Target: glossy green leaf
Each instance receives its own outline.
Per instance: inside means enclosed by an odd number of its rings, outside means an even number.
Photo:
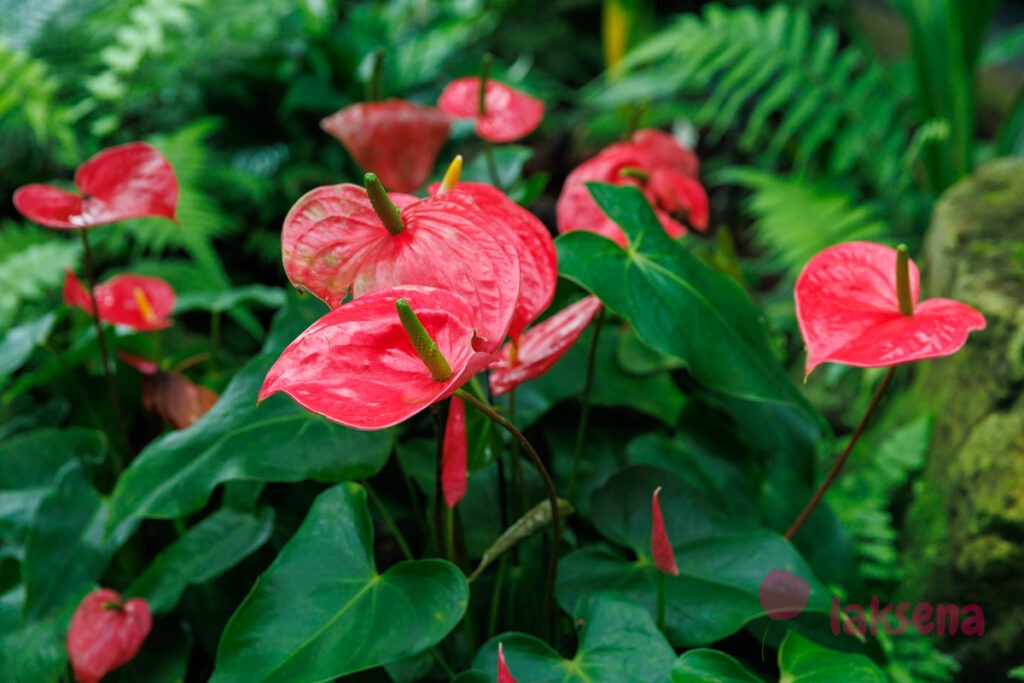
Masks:
[[[251,305],[258,305],[270,308],[279,308],[286,303],[287,298],[284,289],[254,284],[229,289],[197,292],[188,292],[180,295],[176,301],[174,310],[175,314],[195,310],[204,310],[217,313],[224,312],[240,306]]]
[[[214,513],[192,528],[158,556],[126,592],[126,596],[146,598],[152,613],[166,612],[174,608],[187,586],[206,582],[215,578],[235,565],[262,545],[270,535],[274,517],[272,508],[263,508],[258,517],[226,509]]]
[[[106,500],[100,496],[87,479],[80,462],[72,460],[65,465],[57,476],[56,485],[40,501],[27,539],[22,574],[26,586],[25,617],[31,619],[38,618],[63,605],[68,599],[99,578],[111,557],[124,539],[121,529],[109,536],[103,532],[110,512]]]
[[[635,188],[592,184],[590,190],[598,204],[625,231],[631,245],[625,250],[594,234],[578,230],[558,238],[560,273],[584,286],[631,323],[640,339],[654,350],[682,359],[699,382],[713,389],[744,398],[806,405],[805,401],[773,357],[768,346],[758,310],[734,280],[711,269],[666,235],[645,197]]]
[[[29,359],[36,347],[47,339],[52,329],[57,315],[51,312],[39,318],[10,329],[0,338],[0,377],[11,374],[17,370]]]
[[[507,188],[512,186],[519,179],[524,165],[534,154],[533,149],[519,145],[502,145],[493,147],[492,151],[500,187]],[[481,182],[495,184],[490,172],[486,152],[482,152],[476,156],[465,166],[461,175],[461,180]]]
[[[677,659],[672,669],[672,683],[764,683],[762,679],[750,673],[742,664],[732,657],[722,652],[714,650],[701,648],[687,651]]]
[[[868,658],[862,655],[839,652],[823,647],[791,631],[786,637],[779,651],[778,660],[781,673],[779,683],[846,683],[850,681],[861,683],[885,683],[889,680],[884,671]]]
[[[567,610],[591,593],[608,589],[655,614],[659,573],[650,557],[651,494],[656,486],[663,486],[660,501],[681,575],[664,579],[666,599],[665,634],[674,645],[691,647],[711,643],[736,632],[749,622],[765,615],[759,599],[759,586],[772,569],[789,570],[811,583],[808,612],[828,613],[830,594],[799,554],[780,534],[757,528],[755,518],[731,517],[713,498],[667,472],[650,467],[629,467],[617,474],[594,493],[591,506],[595,526],[609,539],[632,549],[637,559],[631,560],[607,547],[594,546],[579,550],[561,559],[556,594],[560,605]]]
[[[579,646],[573,659],[565,659],[544,642],[534,637],[516,633],[503,634],[491,639],[479,652],[473,662],[473,669],[487,675],[483,680],[495,681],[497,677],[497,647],[501,642],[510,673],[519,681],[533,683],[648,683],[667,680],[676,654],[656,627],[651,617],[641,608],[610,595],[595,595],[582,606],[576,617],[583,625],[579,633]]]
[[[54,487],[58,473],[65,464],[76,458],[84,462],[100,462],[105,451],[105,440],[101,432],[79,428],[63,429],[43,429],[21,434],[0,444],[0,535],[9,541],[22,538],[27,531],[40,502]]]
[[[330,489],[317,498],[303,524],[259,580],[228,623],[220,643],[212,683],[238,683],[320,681],[404,659],[437,643],[454,628],[465,612],[468,601],[468,584],[459,570],[448,562],[434,559],[399,563],[380,575],[374,564],[372,522],[367,508],[365,490],[349,482]]]
[[[304,410],[286,396],[274,396],[257,406],[256,397],[267,370],[276,358],[270,355],[261,355],[253,359],[239,371],[214,407],[192,427],[166,434],[146,447],[121,476],[111,498],[112,525],[134,517],[174,518],[201,508],[219,482],[241,479],[280,482],[291,482],[307,479],[336,482],[372,476],[383,466],[391,449],[393,433],[389,430],[371,432],[348,429]]]
[[[81,598],[88,592],[86,588],[71,596],[60,608],[39,619],[23,618],[25,592],[23,583],[0,596],[0,662],[3,680],[12,682],[57,683],[61,680],[67,663],[66,646],[66,634],[73,612]]]

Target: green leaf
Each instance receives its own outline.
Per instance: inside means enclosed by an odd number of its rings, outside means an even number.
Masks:
[[[654,349],[685,361],[694,377],[706,387],[747,399],[795,404],[813,412],[771,354],[758,310],[734,280],[711,269],[666,235],[645,197],[635,188],[593,184],[588,185],[597,203],[627,233],[630,248],[622,250],[605,238],[579,230],[558,238],[560,273],[587,288],[631,323],[640,339]]]
[[[0,535],[9,541],[22,538],[31,526],[36,510],[43,498],[54,489],[58,474],[66,463],[77,458],[84,462],[98,462],[102,460],[107,442],[101,432],[79,428],[35,430],[0,443]]]
[[[534,683],[648,683],[668,680],[674,657],[673,650],[643,609],[610,595],[596,595],[585,603],[576,618],[584,623],[579,635],[579,647],[573,659],[565,659],[544,642],[531,636],[517,633],[502,634],[490,640],[477,655],[473,663],[473,669],[488,674],[483,680],[496,681],[497,647],[501,642],[510,673],[519,680]]]
[[[781,672],[780,683],[844,683],[855,680],[859,683],[885,683],[889,680],[884,671],[864,655],[837,652],[821,646],[791,631],[786,637],[779,651],[778,661]]]
[[[176,606],[187,586],[212,580],[232,567],[261,546],[270,536],[274,516],[272,508],[263,508],[258,517],[226,509],[219,510],[192,528],[158,556],[128,590],[127,595],[145,598],[154,613],[167,612]]]
[[[677,659],[672,669],[672,683],[762,683],[763,679],[753,675],[739,662],[727,654],[715,650],[705,649],[694,649],[686,652]]]
[[[533,155],[534,151],[529,147],[514,145],[500,145],[492,148],[495,164],[498,174],[498,186],[505,188],[511,187],[520,177],[523,166]],[[465,167],[461,176],[461,180],[494,184],[488,166],[486,151],[482,151],[469,163]]]
[[[660,574],[650,558],[651,493],[657,484],[663,487],[660,498],[669,537],[673,544],[681,575],[664,577],[666,601],[665,634],[675,646],[700,646],[732,634],[764,614],[759,597],[760,584],[772,569],[788,570],[807,580],[812,587],[807,612],[828,613],[830,593],[795,549],[778,534],[754,527],[755,520],[729,517],[712,498],[669,473],[649,467],[630,467],[615,475],[606,485],[595,491],[591,504],[595,525],[606,537],[633,549],[638,559],[632,561],[604,546],[591,547],[571,553],[561,560],[556,594],[560,605],[567,610],[591,593],[608,589],[655,614]]]
[[[61,469],[55,486],[39,503],[26,543],[22,574],[26,589],[25,616],[29,619],[36,619],[61,606],[100,576],[123,538],[121,534],[105,535],[104,530],[109,514],[108,505],[88,481],[80,463],[72,460]]]
[[[253,359],[240,370],[213,408],[199,421],[187,429],[169,433],[149,444],[123,473],[111,497],[112,525],[134,517],[175,518],[201,508],[215,487],[221,482],[244,479],[272,482],[292,482],[308,479],[327,482],[337,482],[371,476],[382,468],[391,450],[393,432],[389,430],[370,432],[345,428],[307,411],[285,396],[274,396],[258,405],[255,397],[275,356],[261,355]]]
[[[67,662],[66,645],[66,634],[74,610],[81,599],[88,591],[88,586],[70,597],[61,608],[39,619],[23,619],[25,588],[22,584],[0,595],[0,661],[3,665],[4,681],[40,683],[58,683],[62,678]]]
[[[51,312],[37,319],[22,324],[7,331],[0,340],[0,377],[11,374],[19,369],[31,356],[36,347],[42,343],[48,338],[57,316]]]
[[[434,559],[399,563],[380,575],[374,566],[372,522],[366,504],[366,492],[353,482],[335,486],[318,497],[303,524],[259,580],[228,623],[218,649],[216,667],[210,683],[325,680],[403,659],[437,644],[461,620],[468,602],[468,584],[459,570],[448,562]]]
[[[205,310],[218,313],[224,312],[236,307],[248,305],[258,305],[270,308],[280,308],[286,303],[287,299],[284,289],[255,284],[223,290],[191,292],[182,295],[177,299],[174,310],[175,314],[193,310]]]

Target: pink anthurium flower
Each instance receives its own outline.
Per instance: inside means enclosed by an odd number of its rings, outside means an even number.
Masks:
[[[474,344],[475,334],[471,321],[473,311],[461,297],[446,290],[415,286],[401,286],[370,292],[330,312],[312,325],[287,347],[268,373],[259,394],[260,401],[278,392],[285,392],[306,409],[346,426],[368,430],[385,428],[400,423],[425,408],[451,395],[475,374],[494,360],[492,355],[478,351]],[[448,376],[438,376],[428,367],[411,339],[395,307],[403,299],[416,315],[448,367]]]
[[[966,304],[942,298],[919,301],[919,271],[912,261],[907,262],[906,311],[901,311],[897,277],[898,250],[887,246],[864,242],[850,242],[827,248],[813,257],[799,276],[795,288],[796,310],[800,329],[807,349],[806,375],[823,362],[837,362],[859,367],[886,367],[913,361],[950,355],[962,347],[970,331],[984,329],[987,324],[982,314]]]
[[[470,196],[486,214],[506,227],[506,233],[517,253],[521,270],[521,285],[508,333],[513,340],[518,340],[524,328],[536,319],[551,304],[557,284],[557,256],[552,236],[544,224],[535,216],[512,200],[500,190],[487,184],[474,182],[457,182],[455,189]],[[430,186],[431,194],[438,194],[439,184]]]
[[[14,193],[14,206],[29,219],[47,227],[63,229],[88,228],[137,217],[160,216],[175,220],[175,211],[178,195],[178,185],[171,165],[162,155],[148,144],[137,142],[109,148],[100,152],[82,164],[76,172],[74,182],[81,194],[76,194],[49,185],[33,184],[22,187]]]
[[[652,499],[652,522],[651,545],[652,555],[656,568],[663,573],[675,576],[679,576],[679,571],[672,546],[667,534],[658,496],[661,489],[660,487],[653,492]]]
[[[442,455],[442,489],[447,506],[452,509],[464,497],[467,486],[467,442],[465,404],[461,398],[452,396],[450,403],[444,436]]]
[[[476,133],[483,139],[497,143],[508,143],[526,136],[538,127],[544,115],[544,103],[538,99],[498,81],[488,78],[485,85],[484,112],[480,112],[480,77],[464,77],[451,82],[444,89],[438,101],[439,109],[456,118],[476,118]]]
[[[389,199],[397,205],[387,227],[375,210],[366,189],[350,184],[320,187],[300,198],[286,217],[282,233],[282,251],[285,271],[293,284],[314,294],[332,307],[340,306],[350,291],[356,299],[374,290],[401,285],[421,285],[449,290],[466,300],[474,314],[468,318],[483,339],[483,351],[494,352],[504,339],[513,316],[520,287],[520,264],[506,226],[497,217],[489,215],[470,196],[457,190],[421,200],[410,195],[392,194]],[[389,202],[388,194],[377,200]]]
[[[619,227],[603,213],[591,196],[585,183],[592,182],[637,186],[644,193],[667,233],[675,239],[688,231],[683,219],[699,231],[707,228],[709,217],[708,196],[696,177],[699,167],[696,156],[667,133],[655,130],[643,130],[637,132],[630,141],[611,145],[572,171],[566,180],[556,206],[556,217],[559,231],[587,230],[605,236],[625,248],[626,237]]]
[[[67,637],[67,651],[77,683],[97,683],[111,671],[122,666],[134,658],[147,636],[152,626],[152,617],[147,603],[142,598],[134,598],[124,601],[116,591],[106,588],[100,588],[89,593],[78,606],[72,618]]]
[[[163,329],[174,324],[170,317],[174,307],[175,293],[170,284],[160,278],[131,274],[116,276],[96,286],[95,295],[99,319],[110,324],[127,326],[140,331]],[[88,292],[72,271],[67,270],[62,294],[66,303],[93,314],[92,301]]]
[[[432,172],[438,154],[448,139],[451,126],[449,117],[439,109],[397,99],[366,102],[351,105],[320,121],[321,128],[340,141],[355,161],[366,171],[375,173],[388,190],[410,193],[422,187]]]
[[[512,340],[501,349],[497,363],[492,366],[489,380],[492,393],[497,396],[506,393],[523,382],[542,375],[556,363],[578,339],[591,321],[601,309],[601,301],[593,296],[588,296],[555,314],[525,332],[517,343]]]
[[[507,665],[503,650],[503,645],[499,642],[498,649],[498,663],[497,667],[498,679],[498,683],[517,683],[517,681],[512,675]]]

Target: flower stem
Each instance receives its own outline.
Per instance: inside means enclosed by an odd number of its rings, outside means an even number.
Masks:
[[[896,276],[898,304],[900,312],[904,315],[912,315],[913,311],[913,302],[910,288],[909,269],[909,257],[907,245],[901,244],[897,248]]]
[[[888,369],[879,386],[875,392],[862,418],[852,434],[846,447],[834,464],[812,498],[786,532],[785,537],[791,540],[810,516],[840,472],[853,449],[865,429],[879,402],[891,382],[896,366],[892,366]]]
[[[437,557],[445,558],[445,537],[443,523],[443,518],[445,506],[443,500],[443,447],[445,428],[445,423],[437,403],[431,406],[431,416],[434,424],[436,445],[436,456],[434,502],[434,534]]]
[[[657,627],[660,631],[664,631],[665,621],[665,573],[659,570],[657,573]]]
[[[596,356],[599,338],[604,318],[604,308],[602,307],[598,313],[589,350],[586,371],[584,388],[581,398],[581,413],[573,455],[571,473],[566,497],[571,501],[577,480],[579,462],[581,458],[587,429]]]
[[[384,503],[367,481],[362,481],[362,486],[367,492],[370,501],[374,504],[385,523],[391,531],[394,538],[406,560],[411,561],[415,559],[407,542],[389,511]]]
[[[485,53],[481,62],[479,91],[478,96],[478,115],[483,116],[486,112],[486,86],[489,79],[493,58],[492,53]]]
[[[371,73],[366,83],[365,92],[365,101],[370,102],[381,100],[381,80],[384,52],[384,48],[378,48],[374,53],[372,58]]]
[[[103,369],[116,423],[116,428],[125,448],[129,447],[129,443],[118,393],[112,371],[105,337],[99,317],[99,313],[95,290],[96,285],[94,268],[91,250],[86,229],[79,229],[83,247],[83,257],[92,312],[92,318],[97,337]],[[123,464],[116,450],[112,448],[111,452],[112,462],[118,474],[122,469]]]
[[[555,633],[554,590],[557,576],[558,556],[561,540],[561,521],[556,490],[550,475],[542,460],[529,441],[516,426],[498,413],[489,405],[468,392],[461,389],[455,393],[461,398],[471,404],[493,421],[505,428],[521,446],[537,469],[545,485],[552,512],[551,522],[552,530],[550,550],[548,561],[547,581],[544,594],[545,636]]]

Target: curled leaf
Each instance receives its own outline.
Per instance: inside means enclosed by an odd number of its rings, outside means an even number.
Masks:
[[[498,537],[496,541],[483,553],[479,564],[468,579],[473,580],[481,574],[486,568],[503,554],[520,542],[530,537],[550,525],[552,521],[552,517],[550,501],[544,500],[529,510]],[[574,512],[573,506],[566,499],[558,498],[558,505],[559,515],[564,518]]]

